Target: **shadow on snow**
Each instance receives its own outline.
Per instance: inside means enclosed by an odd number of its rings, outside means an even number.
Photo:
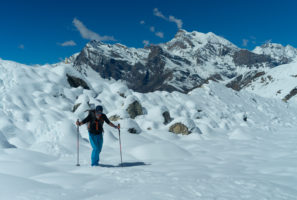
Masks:
[[[100,167],[114,168],[117,167],[127,167],[142,166],[149,165],[151,164],[147,164],[143,162],[123,162],[121,165],[121,163],[117,165],[105,164],[99,164]]]

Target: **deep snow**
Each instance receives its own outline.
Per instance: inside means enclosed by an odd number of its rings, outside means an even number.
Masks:
[[[259,200],[270,199],[297,199],[297,152],[296,121],[297,107],[294,101],[285,103],[278,99],[264,98],[248,92],[236,92],[221,85],[213,82],[195,90],[189,94],[158,92],[143,94],[132,92],[123,83],[101,79],[92,70],[87,70],[89,77],[83,77],[72,68],[71,64],[65,65],[32,67],[8,61],[0,61],[0,199],[86,199],[90,200],[105,199],[204,199],[226,199],[230,200],[255,199]],[[104,143],[100,167],[90,167],[90,148],[86,126],[80,126],[80,167],[76,167],[76,131],[75,122],[77,118],[82,119],[87,115],[84,111],[88,108],[88,103],[103,104],[105,113],[109,116],[116,114],[120,115],[121,133],[124,167],[119,167],[120,157],[118,135],[117,130],[105,125]],[[129,118],[125,109],[130,102],[136,99],[140,101],[145,110],[145,114],[133,120]],[[67,82],[66,73],[85,79],[92,88],[91,92],[80,88],[71,88]],[[184,122],[193,132],[186,136],[178,135],[168,132],[169,126],[176,122]],[[168,110],[174,121],[167,125],[163,125],[163,110]],[[140,128],[139,134],[131,134],[126,131],[131,126]],[[82,104],[73,114],[72,109],[77,102]],[[128,98],[123,98],[119,93],[123,94]],[[247,121],[242,120],[246,114]]]

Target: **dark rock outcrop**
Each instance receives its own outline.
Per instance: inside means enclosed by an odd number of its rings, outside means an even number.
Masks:
[[[134,128],[130,128],[129,127],[128,132],[133,134],[137,134],[137,130]]]
[[[69,86],[76,88],[80,86],[84,88],[84,89],[88,89],[88,90],[90,89],[86,82],[83,80],[77,77],[72,76],[68,74],[66,74],[68,83],[71,85]]]
[[[75,112],[77,109],[81,104],[82,103],[77,103],[79,104],[75,104],[73,107],[72,112]]]
[[[250,68],[253,67],[262,67],[264,64],[268,64],[269,67],[272,67],[278,65],[272,61],[274,60],[269,56],[267,55],[261,55],[253,53],[247,50],[240,50],[236,52],[235,52],[233,56],[233,60],[236,66],[246,66]]]
[[[284,101],[286,102],[290,99],[297,94],[297,87],[293,89],[292,89],[289,94],[284,97],[283,100]]]
[[[140,49],[129,48],[123,45],[117,44],[112,45],[103,43],[98,41],[92,41],[87,44],[76,58],[74,62],[74,67],[83,73],[88,66],[99,73],[102,78],[109,79],[122,80],[126,82],[128,87],[135,91],[143,93],[157,91],[166,91],[170,92],[177,91],[186,93],[200,86],[209,80],[224,81],[231,79],[233,80],[229,87],[239,90],[245,86],[252,78],[261,75],[263,68],[271,68],[290,61],[286,56],[277,59],[271,55],[261,53],[257,54],[247,50],[241,49],[225,39],[212,33],[203,34],[194,31],[190,33],[184,30],[179,30],[175,37],[170,41],[166,43],[158,45],[153,45]],[[247,69],[258,70],[254,75],[243,72],[239,72],[245,70],[238,70],[238,67]]]
[[[166,125],[170,123],[170,122],[174,119],[170,117],[170,115],[169,111],[166,111],[162,113],[162,115],[164,119],[164,120],[163,124]]]
[[[225,85],[228,87],[233,89],[234,90],[239,91],[243,88],[249,84],[254,80],[265,74],[265,72],[261,71],[252,71],[245,74],[241,75],[240,75],[233,80],[227,84]]]
[[[130,118],[135,119],[137,116],[142,115],[143,115],[143,112],[141,104],[137,101],[134,101],[134,102],[130,104],[126,110],[128,113],[130,117]]]

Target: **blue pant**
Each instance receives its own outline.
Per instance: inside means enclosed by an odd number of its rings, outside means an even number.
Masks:
[[[94,166],[98,166],[99,164],[99,155],[102,149],[103,143],[103,134],[93,134],[89,132],[89,137],[91,145],[93,150],[92,149],[91,160],[91,165]]]

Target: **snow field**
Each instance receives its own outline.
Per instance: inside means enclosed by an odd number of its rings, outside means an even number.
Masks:
[[[158,92],[143,94],[132,92],[120,82],[100,80],[94,72],[87,71],[88,77],[82,77],[69,65],[31,67],[0,60],[0,67],[0,123],[0,199],[52,199],[94,199],[151,199],[202,199],[208,200],[220,199],[237,200],[256,199],[260,200],[271,199],[279,199],[288,200],[297,199],[295,184],[297,180],[296,109],[294,103],[287,104],[276,99],[268,99],[243,91],[239,93],[216,83],[211,83],[193,91],[188,95],[177,93]],[[109,116],[119,114],[122,119],[114,124],[121,123],[121,136],[124,166],[120,167],[120,156],[118,134],[117,130],[105,125],[104,144],[99,167],[90,167],[90,147],[86,125],[80,127],[80,167],[76,167],[76,142],[77,130],[75,124],[76,119],[82,119],[88,114],[84,111],[89,108],[88,103],[100,104],[104,106],[104,112]],[[128,103],[135,99],[140,101],[146,115],[138,116],[133,120],[129,118],[125,109]],[[83,78],[89,83],[93,91],[88,91],[81,88],[72,88],[67,84],[66,73]],[[188,136],[176,135],[167,131],[174,122],[183,122],[194,131]],[[173,121],[167,125],[163,124],[162,112],[169,111]],[[139,128],[139,134],[131,134],[126,130],[131,126]],[[82,103],[74,113],[70,112],[76,103]],[[245,114],[248,121],[242,120]],[[126,98],[119,95],[124,94]]]

